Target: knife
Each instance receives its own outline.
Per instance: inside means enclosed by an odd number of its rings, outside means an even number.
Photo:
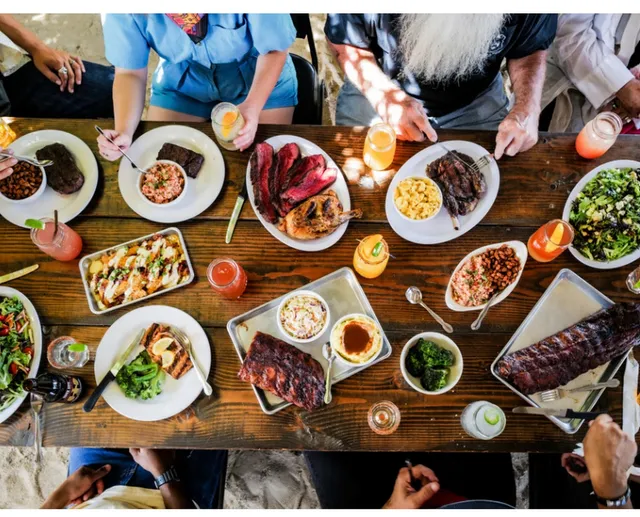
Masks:
[[[12,280],[19,278],[37,270],[39,267],[38,263],[28,267],[12,273],[6,275],[0,276],[0,284],[3,284]]]
[[[144,329],[139,332],[134,340],[118,358],[104,377],[86,402],[83,407],[84,412],[91,412],[96,403],[110,382],[113,381],[120,370],[124,365],[127,358],[140,342],[144,334]]]
[[[236,224],[243,206],[247,198],[247,181],[245,176],[245,180],[242,188],[237,198],[229,223],[225,239],[226,244],[230,244],[235,228]]]
[[[596,419],[600,415],[606,413],[602,412],[580,412],[569,409],[537,408],[539,407],[515,407],[512,411],[519,414],[532,414],[548,416],[552,416],[569,419],[583,419],[588,421]]]

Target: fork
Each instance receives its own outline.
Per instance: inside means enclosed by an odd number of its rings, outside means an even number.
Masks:
[[[42,459],[41,441],[42,441],[41,433],[40,414],[43,404],[43,400],[41,396],[32,392],[30,395],[30,403],[34,418],[34,443],[36,450],[36,463],[41,461]]]
[[[13,158],[19,161],[23,161],[37,167],[41,167],[45,168],[55,163],[51,160],[44,160],[40,161],[30,158],[16,155],[8,153],[0,152],[0,156],[6,159]],[[1,162],[5,160],[0,160]]]
[[[438,144],[443,148],[449,153],[453,154],[458,160],[475,172],[480,173],[481,169],[486,166],[490,164],[490,160],[492,159],[492,155],[488,154],[482,156],[476,160],[471,164],[466,161],[460,157],[459,153],[449,148],[442,143]]]
[[[541,392],[540,395],[542,402],[551,402],[565,397],[570,393],[582,391],[593,391],[605,388],[615,388],[620,385],[620,381],[616,379],[611,379],[610,381],[588,385],[586,385],[566,390],[558,388]]]
[[[192,345],[187,335],[181,330],[177,328],[173,327],[172,329],[176,337],[181,341],[189,356],[194,366],[197,375],[203,387],[204,392],[206,396],[210,396],[213,391],[211,385],[208,383],[195,358],[192,349]]]

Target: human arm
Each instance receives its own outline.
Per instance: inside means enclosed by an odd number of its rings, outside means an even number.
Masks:
[[[141,448],[132,448],[128,450],[136,463],[152,474],[154,478],[157,478],[170,469],[173,464],[173,454],[171,451]],[[192,500],[188,497],[181,481],[171,481],[161,486],[159,490],[163,498],[166,509],[191,509],[195,508]]]
[[[406,467],[400,470],[391,496],[387,503],[383,506],[383,509],[419,509],[439,491],[440,487],[438,479],[434,472],[423,465],[416,465],[411,467],[411,474],[408,467]],[[412,479],[416,485],[421,486],[420,490],[416,490],[412,484]]]
[[[538,139],[538,124],[540,112],[540,104],[546,68],[546,51],[540,50],[527,56],[516,59],[508,59],[507,65],[515,100],[513,107],[499,126],[496,138],[495,158],[499,159],[504,155],[513,156],[519,152],[523,152],[534,146]]]
[[[88,500],[100,494],[104,491],[104,482],[103,478],[111,471],[111,465],[105,465],[98,469],[83,466],[72,474],[46,499],[41,508],[44,509],[62,509],[70,505],[75,505]]]
[[[12,167],[17,164],[17,160],[14,158],[3,158],[0,162],[0,180],[4,179],[10,176],[13,172]],[[10,149],[4,149],[0,146],[0,152],[5,152],[13,155],[13,151]]]
[[[10,40],[30,54],[37,69],[48,79],[59,86],[61,91],[67,90],[72,94],[75,86],[81,84],[82,75],[85,71],[84,65],[78,56],[73,56],[66,52],[50,48],[33,33],[24,27],[10,14],[0,14],[0,32],[4,33]],[[64,66],[67,70],[67,74],[58,73]]]

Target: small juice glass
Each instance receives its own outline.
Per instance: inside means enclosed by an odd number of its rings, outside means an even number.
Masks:
[[[396,147],[396,135],[392,127],[384,123],[379,123],[370,128],[367,135],[364,146],[363,157],[365,164],[373,170],[379,171],[386,170],[391,164],[394,158]]]
[[[579,155],[586,159],[593,159],[601,157],[604,154],[612,147],[621,131],[623,126],[623,121],[615,112],[603,112],[598,114],[595,118],[588,122],[578,135],[576,142],[576,149]]]
[[[382,235],[371,235],[366,237],[360,242],[355,251],[353,261],[353,266],[357,273],[365,278],[372,279],[381,275],[384,271],[387,265],[389,258],[389,249],[387,244]]]
[[[230,258],[223,258],[212,261],[209,266],[207,272],[207,277],[213,290],[222,296],[229,299],[237,299],[245,292],[248,280],[246,273],[240,265]]]
[[[56,234],[54,220],[50,218],[44,218],[40,220],[45,224],[44,229],[41,230],[33,228],[31,230],[31,238],[33,242],[40,250],[58,261],[70,261],[76,258],[81,252],[83,243],[81,237],[72,229],[63,223],[58,222],[58,228]]]
[[[368,414],[368,422],[370,427],[376,434],[385,435],[389,435],[396,431],[400,423],[401,417],[399,409],[393,402],[387,401],[383,401],[373,404],[370,408]]]
[[[533,259],[539,262],[549,262],[553,260],[569,247],[573,240],[574,236],[574,229],[570,224],[560,219],[556,219],[549,222],[540,227],[529,239],[528,244],[528,252]]]
[[[234,151],[238,148],[233,144],[233,140],[237,137],[240,130],[245,124],[244,118],[238,108],[233,104],[226,102],[221,102],[213,108],[211,116],[214,133],[219,144],[226,150]]]

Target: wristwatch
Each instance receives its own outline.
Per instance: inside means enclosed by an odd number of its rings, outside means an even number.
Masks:
[[[179,482],[180,480],[176,468],[172,465],[170,468],[154,480],[154,484],[158,489],[165,484],[174,481]]]
[[[622,496],[615,499],[605,499],[601,497],[594,493],[597,503],[608,508],[615,508],[624,506],[630,500],[631,495],[631,491],[629,486],[626,491]]]

